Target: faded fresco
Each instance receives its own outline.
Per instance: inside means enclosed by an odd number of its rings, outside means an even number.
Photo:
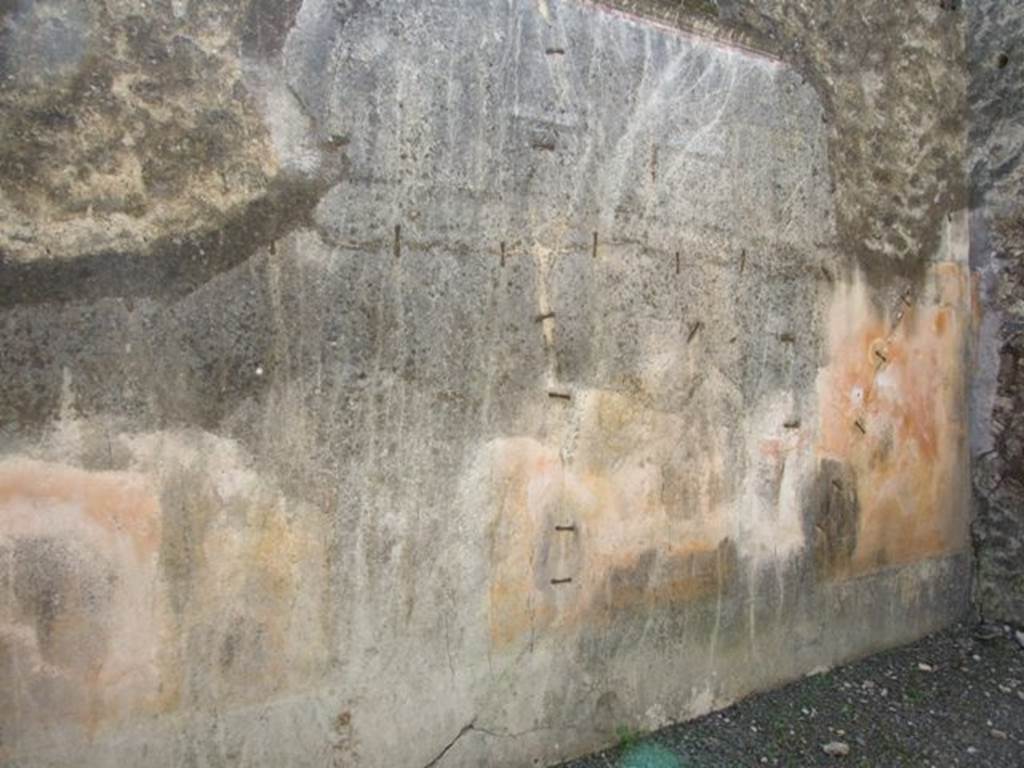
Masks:
[[[966,605],[969,570],[965,390],[976,314],[963,207],[943,169],[958,158],[959,126],[944,124],[918,140],[935,107],[883,89],[891,62],[868,75],[840,61],[826,34],[765,6],[808,38],[807,49],[760,32],[751,10],[731,27],[692,16],[640,18],[631,2],[460,0],[122,3],[0,2],[0,424],[0,765],[344,766],[545,764],[610,743],[617,727],[650,728],[703,713],[763,688],[920,636],[958,617]],[[899,44],[913,88],[947,94],[959,36],[956,18],[871,2],[879,24],[897,19],[915,31]],[[855,106],[910,132],[868,153]],[[923,157],[908,171],[905,138]]]

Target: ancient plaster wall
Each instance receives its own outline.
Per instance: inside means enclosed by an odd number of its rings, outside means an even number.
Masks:
[[[576,1],[196,4],[36,3],[3,9],[5,143],[0,153],[0,438],[0,758],[12,764],[328,765],[536,765],[604,744],[620,725],[647,728],[698,714],[769,685],[923,634],[961,614],[968,594],[967,361],[974,318],[966,216],[939,149],[961,158],[962,123],[932,130],[918,159],[903,152],[937,105],[915,97],[922,82],[956,93],[962,21],[936,3],[902,51],[922,64],[896,91],[881,87],[872,119],[903,136],[869,152],[850,112],[885,61],[850,62],[806,32],[810,55],[790,56],[794,42],[723,7],[667,24]],[[886,160],[893,172],[872,182],[887,198],[907,251],[893,252],[854,183]],[[925,207],[893,197],[914,162]],[[864,12],[872,25],[901,14],[880,3]]]

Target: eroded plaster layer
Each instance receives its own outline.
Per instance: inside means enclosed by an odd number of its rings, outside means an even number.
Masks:
[[[50,260],[25,247],[0,265],[0,430],[0,750],[11,764],[334,765],[519,765],[552,761],[608,743],[619,725],[647,728],[699,714],[750,692],[922,634],[960,614],[967,592],[965,354],[973,318],[964,214],[945,210],[919,275],[888,279],[859,270],[838,236],[826,107],[811,83],[778,58],[574,1],[346,3],[307,1],[276,17],[258,10],[223,43],[257,128],[239,153],[260,152],[274,178],[221,227],[192,229],[139,252],[74,251]],[[165,9],[186,26],[208,17],[187,1]]]

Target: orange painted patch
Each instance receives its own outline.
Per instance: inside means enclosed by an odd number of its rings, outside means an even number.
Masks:
[[[621,610],[696,599],[717,592],[735,569],[735,552],[727,539],[720,463],[712,450],[687,467],[673,460],[672,451],[679,443],[678,427],[666,414],[656,414],[622,394],[589,393],[573,462],[564,463],[555,450],[529,438],[503,440],[496,443],[491,473],[498,513],[491,531],[490,629],[493,642],[500,647],[524,637],[608,621]]]
[[[140,556],[154,552],[159,545],[160,533],[159,503],[142,475],[124,472],[91,472],[67,466],[24,460],[0,463],[0,508],[9,507],[19,499],[42,515],[55,507],[72,506],[93,523],[113,536],[128,537],[135,545]],[[0,534],[3,530],[3,523],[0,519]]]
[[[0,731],[18,733],[54,726],[91,735],[102,721],[151,705],[158,695],[159,602],[156,590],[157,553],[161,536],[160,504],[144,476],[127,472],[92,472],[62,465],[25,460],[0,461],[0,552],[6,559],[9,594],[0,594],[0,640],[6,648],[15,677],[0,684],[12,697],[0,697]]]
[[[231,455],[230,445],[218,453],[199,443],[214,458],[204,463],[190,460],[199,450],[185,443],[164,451],[161,470],[175,477],[173,506],[163,520],[156,476],[127,472],[96,472],[22,459],[0,462],[0,567],[7,578],[0,578],[0,643],[7,654],[0,678],[0,732],[24,735],[57,731],[80,736],[127,718],[172,711],[184,701],[196,706],[258,702],[317,680],[325,664],[324,535],[309,525],[322,525],[323,516],[310,508],[290,506],[284,496]],[[1,679],[8,669],[17,670],[12,679]]]
[[[857,545],[848,566],[835,576],[849,576],[960,550],[966,546],[965,468],[966,464],[963,351],[970,320],[970,286],[964,268],[954,264],[940,264],[931,271],[922,295],[898,317],[880,316],[870,305],[862,285],[842,287],[832,307],[830,321],[830,361],[818,380],[821,419],[818,447],[819,455],[846,463],[854,472],[859,506]]]

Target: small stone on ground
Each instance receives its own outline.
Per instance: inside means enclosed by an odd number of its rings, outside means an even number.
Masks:
[[[823,746],[823,751],[830,756],[845,756],[849,754],[850,750],[849,745],[844,742],[837,742],[830,742]]]

